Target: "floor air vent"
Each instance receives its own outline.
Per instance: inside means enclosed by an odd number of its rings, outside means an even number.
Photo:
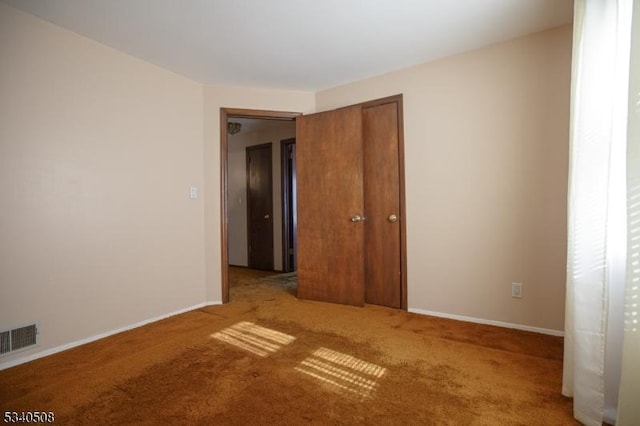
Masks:
[[[8,330],[0,331],[0,356],[9,354],[22,349],[27,349],[37,344],[38,329],[36,324],[33,324]]]

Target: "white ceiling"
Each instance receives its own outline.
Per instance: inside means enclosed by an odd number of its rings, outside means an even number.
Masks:
[[[203,83],[314,91],[335,86],[566,24],[572,22],[573,0],[178,0],[0,0],[6,3],[122,51]]]

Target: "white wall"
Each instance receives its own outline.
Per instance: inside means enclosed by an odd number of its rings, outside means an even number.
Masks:
[[[119,52],[0,3],[0,52],[3,62],[0,78],[0,225],[0,327],[5,328],[40,321],[40,347],[2,358],[0,366],[23,360],[184,309],[221,300],[220,237],[219,120],[221,107],[306,112],[314,110],[314,93],[202,85]],[[188,197],[190,185],[199,187],[199,198],[191,201]]]
[[[227,208],[228,220],[228,260],[230,265],[237,266],[248,266],[248,247],[246,176],[246,158],[245,149],[249,144],[253,144],[253,140],[246,135],[240,135],[228,136],[228,204]]]
[[[273,201],[274,269],[281,271],[283,267],[282,252],[282,197],[281,174],[281,154],[280,149],[282,140],[295,137],[295,121],[263,120],[252,120],[255,127],[247,132],[243,130],[237,134],[228,136],[228,235],[229,264],[239,266],[248,266],[247,236],[246,147],[267,143],[272,143]]]
[[[404,94],[408,267],[408,302],[410,310],[434,312],[563,331],[566,254],[566,207],[571,46],[572,28],[567,26],[321,92],[316,95],[317,110],[324,110],[400,93]],[[515,300],[511,297],[511,282],[524,283],[524,298]]]
[[[4,364],[14,358],[51,349],[206,302],[203,197],[193,200],[188,198],[189,186],[203,187],[203,86],[79,36],[0,3],[0,210],[0,327],[5,328],[40,321],[40,348],[1,359]]]

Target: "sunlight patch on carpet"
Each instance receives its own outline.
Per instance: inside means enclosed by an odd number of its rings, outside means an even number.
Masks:
[[[259,326],[251,322],[243,321],[222,330],[211,335],[211,338],[227,343],[259,356],[264,357],[279,350],[294,341],[295,337],[265,327]]]
[[[371,393],[375,391],[378,385],[377,380],[383,376],[386,372],[385,368],[340,352],[335,351],[325,348],[320,348],[313,353],[313,355],[302,361],[295,369],[320,381],[336,389],[351,392],[363,397],[370,397]]]

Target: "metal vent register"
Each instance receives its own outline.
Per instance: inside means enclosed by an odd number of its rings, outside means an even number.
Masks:
[[[0,356],[31,347],[37,344],[38,329],[36,324],[29,325],[12,329],[0,331]]]

